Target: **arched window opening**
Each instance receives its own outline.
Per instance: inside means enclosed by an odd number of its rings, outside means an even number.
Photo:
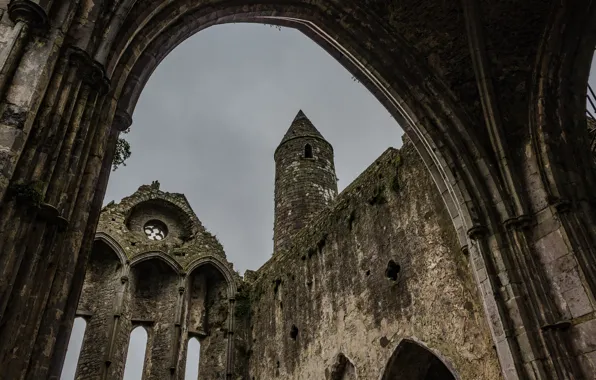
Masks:
[[[454,376],[445,364],[429,350],[417,343],[405,339],[397,348],[389,360],[384,373],[382,380],[392,380],[398,378],[412,380],[455,380]]]
[[[74,321],[72,330],[68,346],[64,364],[61,375],[60,380],[74,380],[79,359],[82,347],[87,323],[84,318],[78,316]]]
[[[304,157],[307,158],[313,158],[313,150],[311,145],[310,144],[306,144],[304,150]]]
[[[200,343],[197,338],[192,337],[188,342],[187,351],[187,355],[185,373],[184,380],[197,380],[199,372],[200,352]]]
[[[331,380],[356,380],[357,378],[356,369],[351,361],[341,352],[336,358],[335,362],[331,370]]]
[[[148,337],[147,331],[142,327],[136,327],[131,334],[126,359],[123,380],[142,380]]]

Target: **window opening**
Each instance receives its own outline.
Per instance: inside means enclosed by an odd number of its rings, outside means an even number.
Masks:
[[[185,373],[184,380],[196,380],[198,379],[200,359],[200,343],[197,339],[193,337],[188,341],[187,350],[187,355]]]
[[[82,348],[86,327],[86,323],[85,319],[81,317],[77,317],[74,321],[72,330],[68,346],[64,364],[61,375],[60,380],[75,380],[76,371]]]
[[[401,268],[400,265],[396,263],[392,260],[390,260],[386,269],[385,274],[387,278],[393,281],[397,281]]]
[[[391,380],[399,378],[408,379],[431,380],[455,380],[455,377],[444,363],[430,351],[416,343],[411,341],[404,340],[396,349],[387,364],[382,380]]]
[[[304,150],[304,157],[307,158],[313,158],[313,153],[312,146],[310,144],[306,144]]]
[[[164,223],[156,220],[153,220],[146,223],[144,227],[144,231],[146,235],[149,240],[159,241],[164,239],[167,235],[167,228]]]
[[[136,327],[130,335],[129,345],[128,348],[125,365],[123,380],[142,380],[148,337],[147,331],[142,327]]]

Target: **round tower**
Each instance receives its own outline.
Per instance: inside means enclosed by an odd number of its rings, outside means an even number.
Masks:
[[[299,111],[275,152],[274,156],[276,168],[275,179],[274,242],[274,252],[286,248],[292,236],[330,203],[337,194],[337,178],[335,173],[333,148],[324,138],[302,111]]]

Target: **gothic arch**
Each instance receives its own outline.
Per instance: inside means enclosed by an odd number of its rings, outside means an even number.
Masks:
[[[586,119],[586,106],[587,86],[592,61],[595,54],[596,36],[596,4],[592,1],[589,7],[578,9],[557,4],[553,6],[551,13],[552,26],[545,30],[535,63],[530,102],[529,129],[535,160],[531,161],[532,168],[538,175],[543,186],[542,202],[534,201],[533,208],[540,209],[550,204],[557,210],[565,231],[566,241],[577,252],[576,260],[592,293],[596,295],[596,264],[593,259],[596,254],[594,246],[596,239],[596,218],[593,210],[594,196],[585,190],[596,187],[596,172],[590,149]],[[583,22],[568,23],[573,18]],[[579,199],[573,206],[572,199]]]
[[[103,232],[98,232],[95,237],[95,241],[100,241],[108,245],[117,256],[120,262],[123,266],[127,264],[128,260],[124,251],[118,241],[108,234]]]
[[[179,348],[180,326],[178,316],[182,309],[182,302],[183,294],[181,290],[182,281],[181,268],[170,258],[161,252],[147,252],[131,261],[130,280],[127,285],[130,296],[127,306],[129,313],[129,319],[123,326],[124,330],[133,328],[138,325],[146,326],[149,336],[147,351],[147,360],[153,364],[144,370],[144,377],[164,378],[168,375],[173,364]],[[110,371],[110,376],[119,377],[117,372],[121,369],[112,365],[106,370]],[[118,352],[118,363],[121,363],[122,352]]]
[[[192,275],[194,271],[201,267],[205,265],[211,265],[219,271],[226,281],[228,285],[228,295],[229,299],[234,299],[237,291],[237,287],[236,282],[234,278],[233,273],[225,263],[219,257],[212,255],[206,255],[198,258],[192,261],[187,267],[186,272],[188,278]]]
[[[182,13],[174,7],[153,25],[153,19],[129,41],[120,56],[113,75],[115,96],[119,98],[118,114],[129,120],[137,100],[154,69],[173,48],[190,36],[211,25],[233,22],[263,22],[293,27],[301,31],[324,48],[357,76],[401,124],[414,143],[432,174],[443,197],[454,222],[462,246],[466,245],[466,231],[474,226],[481,217],[478,213],[483,200],[493,197],[500,198],[499,193],[482,194],[471,194],[450,170],[456,166],[467,172],[466,179],[472,188],[483,189],[473,185],[481,175],[474,172],[474,160],[481,160],[482,148],[475,142],[478,137],[464,127],[470,122],[463,111],[445,97],[441,82],[424,89],[430,91],[420,95],[427,101],[434,104],[440,112],[423,109],[405,101],[399,94],[403,94],[420,79],[414,72],[425,78],[433,78],[417,57],[413,56],[406,45],[392,36],[384,36],[400,49],[401,62],[391,61],[392,66],[401,73],[390,86],[387,78],[383,78],[375,66],[380,65],[383,59],[364,49],[356,43],[352,36],[345,33],[335,20],[325,16],[323,12],[315,7],[289,7],[280,12],[280,5],[255,5],[251,7],[199,8]],[[496,185],[487,187],[483,192],[498,189]],[[480,203],[476,207],[465,200],[469,199]],[[164,26],[163,19],[171,20],[172,25]],[[461,139],[451,137],[459,134]]]
[[[131,269],[135,266],[143,262],[151,260],[159,260],[165,263],[170,268],[171,268],[176,275],[181,276],[182,274],[182,268],[180,264],[164,252],[158,251],[152,251],[139,254],[130,260],[130,267]]]
[[[548,197],[568,199],[571,192],[583,189],[575,186],[565,186],[565,176],[577,169],[578,163],[582,163],[582,169],[590,168],[592,164],[589,153],[585,116],[587,88],[591,63],[595,52],[596,36],[596,24],[590,21],[596,20],[596,4],[591,3],[589,7],[580,10],[573,7],[565,7],[561,4],[554,5],[550,15],[552,26],[544,31],[543,40],[538,51],[532,85],[531,111],[529,115],[530,132],[533,137],[534,150],[537,157],[536,163]],[[575,155],[575,159],[560,163],[554,156],[552,143],[542,138],[550,133],[566,133],[566,138],[573,138],[573,143],[583,148],[566,152]],[[584,170],[579,173],[578,180],[585,180],[593,185],[596,180],[592,170]],[[557,125],[547,115],[555,114],[565,122]],[[583,21],[569,24],[568,20],[576,18]]]
[[[124,372],[123,374],[124,378],[133,378],[140,380],[142,379],[145,371],[145,366],[150,336],[148,329],[142,325],[133,326],[128,336],[127,347],[127,354],[124,363]],[[136,335],[144,343],[142,353],[141,351],[132,349],[131,342]],[[135,363],[137,368],[131,368]],[[138,357],[132,357],[132,355],[138,355]],[[133,360],[137,362],[133,363]]]
[[[228,266],[219,258],[213,255],[206,255],[198,258],[191,262],[187,268],[186,283],[190,284],[193,274],[203,267],[208,266],[213,267],[223,278],[227,285],[228,306],[227,327],[226,368],[226,374],[230,376],[232,375],[234,366],[234,336],[236,319],[234,314],[235,306],[235,299],[237,290],[237,286],[232,272]],[[191,289],[189,289],[190,294]]]
[[[83,378],[92,373],[101,373],[104,368],[101,356],[102,350],[113,345],[112,339],[105,333],[110,330],[111,320],[108,316],[115,313],[115,305],[120,304],[123,284],[122,280],[128,269],[128,265],[122,262],[123,258],[118,253],[118,243],[105,234],[99,238],[95,237],[82,284],[80,290],[80,294],[77,300],[77,315],[85,318],[87,323],[85,337],[81,346],[80,359],[77,366],[78,376]]]
[[[474,118],[454,98],[443,80],[406,41],[382,28],[374,32],[379,34],[376,41],[362,42],[371,37],[371,31],[356,22],[346,29],[343,21],[371,17],[365,10],[355,6],[354,14],[350,15],[328,3],[323,11],[318,2],[309,5],[257,4],[204,6],[195,4],[187,8],[172,4],[162,7],[158,4],[153,12],[144,10],[128,21],[114,43],[111,55],[106,66],[112,81],[112,92],[118,104],[112,103],[106,111],[116,115],[115,124],[130,126],[135,105],[148,79],[158,65],[178,44],[203,29],[212,25],[234,22],[263,22],[297,28],[322,47],[353,73],[377,98],[399,122],[413,142],[429,170],[449,212],[462,249],[467,252],[469,247],[477,253],[473,265],[473,271],[495,272],[494,259],[485,247],[478,248],[471,240],[486,237],[489,232],[496,235],[502,232],[502,220],[509,220],[516,215],[497,169],[486,150],[481,130],[473,128]],[[495,290],[481,292],[492,331],[495,336],[508,327],[505,307],[494,298]],[[514,355],[510,345],[500,345],[498,353],[502,358]],[[485,281],[488,288],[498,287],[491,275],[488,280],[478,277],[478,282]],[[392,52],[396,55],[383,55],[384,48]],[[506,273],[512,268],[506,267],[498,269]]]
[[[42,252],[55,252],[58,270],[24,277],[22,289],[31,289],[31,284],[54,283],[51,288],[35,288],[35,299],[52,299],[52,304],[31,313],[32,324],[43,327],[38,334],[29,328],[20,334],[0,334],[0,363],[8,375],[26,372],[29,378],[45,378],[49,367],[45,346],[53,350],[55,341],[63,342],[68,332],[54,310],[68,309],[62,315],[74,315],[73,304],[65,293],[84,271],[87,257],[84,253],[94,240],[93,227],[104,194],[119,132],[131,126],[130,112],[150,72],[170,49],[204,25],[238,21],[263,21],[302,28],[324,47],[335,39],[342,50],[328,50],[336,57],[353,55],[356,59],[342,61],[386,106],[406,130],[425,161],[447,205],[464,251],[469,253],[501,363],[514,363],[506,377],[523,376],[526,367],[537,366],[540,373],[556,372],[561,377],[577,377],[578,358],[567,346],[589,321],[575,324],[570,320],[593,314],[594,275],[593,250],[595,238],[592,195],[596,180],[581,149],[584,132],[579,129],[579,99],[568,93],[584,81],[587,49],[594,49],[595,2],[581,0],[573,7],[567,2],[529,0],[519,3],[473,1],[421,3],[413,1],[394,2],[301,0],[290,2],[238,2],[179,0],[75,0],[11,0],[3,3],[0,30],[8,43],[0,74],[2,102],[2,142],[0,194],[10,196],[9,187],[48,178],[43,201],[48,220],[34,222],[13,207],[12,198],[4,197],[0,213],[3,274],[29,270],[21,267],[20,254],[39,258]],[[579,286],[573,289],[591,309],[573,316],[565,302],[553,306],[547,298],[565,298],[557,292],[556,276],[531,258],[548,256],[542,245],[578,261],[584,274],[568,273],[577,282],[588,277],[591,296]],[[10,281],[0,282],[1,295],[21,310],[27,310],[25,299]],[[64,224],[71,222],[63,239],[29,239],[42,229]],[[3,314],[2,329],[15,330],[22,323]],[[556,156],[579,165],[567,174]],[[84,150],[74,144],[77,131],[84,131]],[[563,130],[566,139],[543,141],[536,135],[554,137]],[[23,350],[22,359],[7,359],[16,348]],[[561,327],[571,325],[577,334],[560,333]],[[561,227],[551,228],[561,213]],[[50,151],[57,159],[39,158]],[[519,292],[506,286],[519,282]],[[527,348],[533,353],[527,357],[519,353]],[[505,102],[516,94],[515,105]],[[45,139],[49,129],[56,138]],[[555,216],[535,215],[540,210]],[[550,241],[541,240],[545,229]],[[528,333],[517,336],[509,331]]]
[[[330,377],[327,378],[327,380],[354,380],[358,379],[356,367],[353,362],[347,356],[340,352],[335,357],[330,372]]]
[[[459,378],[447,362],[422,343],[409,339],[402,339],[393,352],[386,365],[381,380],[459,380]]]

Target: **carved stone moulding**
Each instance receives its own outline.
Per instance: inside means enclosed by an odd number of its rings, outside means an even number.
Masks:
[[[508,219],[504,222],[504,226],[509,229],[523,230],[527,229],[531,226],[532,220],[530,216],[526,215],[522,215]]]
[[[100,63],[95,60],[84,50],[75,46],[70,46],[67,50],[67,54],[70,64],[78,66],[81,70],[81,77],[82,81],[101,94],[104,94],[108,92],[111,86],[110,80],[107,76],[105,69]]]
[[[25,22],[36,28],[44,29],[48,27],[49,21],[48,16],[45,10],[38,4],[30,0],[12,0],[8,6],[8,13],[11,19],[14,23],[21,21]]]
[[[132,124],[132,118],[129,114],[129,113],[123,110],[119,109],[115,113],[112,125],[115,129],[121,132],[128,130]]]
[[[48,221],[48,222],[57,226],[59,231],[65,231],[69,225],[69,221],[59,213],[61,212],[54,206],[50,204],[46,203],[41,203],[40,208],[38,216],[44,220]]]
[[[467,232],[468,237],[472,240],[478,240],[483,238],[487,235],[489,231],[488,230],[484,225],[478,224],[476,224],[470,228]]]

